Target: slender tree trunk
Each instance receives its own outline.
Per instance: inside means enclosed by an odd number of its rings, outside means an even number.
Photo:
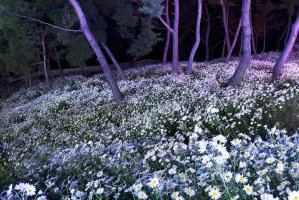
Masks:
[[[170,42],[171,35],[171,31],[168,29],[167,28],[167,32],[165,46],[163,54],[163,65],[166,65],[167,61],[168,54]],[[170,26],[169,10],[169,0],[165,0],[165,11],[166,19],[166,23]]]
[[[227,47],[227,51],[228,49],[228,52],[231,47],[231,43],[230,41],[228,28],[227,13],[225,6],[223,2],[223,0],[220,0],[220,1],[222,8],[223,18],[223,22],[225,30],[225,34],[226,42],[225,40]]]
[[[202,12],[202,0],[198,0],[198,12],[196,28],[196,40],[194,45],[192,49],[189,57],[187,73],[189,75],[191,74],[193,69],[192,68],[193,63],[195,55],[198,49],[200,42],[201,38],[200,33],[201,20]]]
[[[89,28],[86,17],[80,5],[77,0],[69,0],[70,3],[74,9],[79,19],[80,23],[81,29],[90,45],[95,53],[97,57],[97,58],[101,65],[106,78],[109,85],[111,89],[116,102],[119,106],[123,105],[123,97],[118,86],[106,59],[102,51],[99,46],[95,37]]]
[[[237,30],[235,35],[234,40],[231,47],[229,51],[226,59],[226,63],[229,62],[229,61],[231,58],[232,53],[237,42],[241,28],[242,24],[242,18],[240,18]]]
[[[273,70],[273,77],[274,79],[278,79],[281,75],[281,71],[283,66],[287,60],[291,53],[297,38],[299,29],[299,14],[298,12],[296,20],[292,27],[291,33],[289,37],[288,41],[284,49],[284,50],[278,60]]]
[[[266,33],[267,29],[266,22],[267,24],[266,19],[266,12],[264,12],[263,15],[263,27],[264,31],[262,32],[264,32],[263,39],[263,48],[262,53],[264,53],[266,49],[266,41],[267,31]]]
[[[44,34],[42,34],[42,41],[43,57],[43,65],[44,73],[46,81],[48,87],[51,88],[51,86],[48,73],[47,65],[46,50],[45,42],[44,38]]]
[[[125,76],[122,69],[114,56],[107,45],[105,43],[101,43],[101,44],[105,50],[108,55],[115,66],[121,77],[121,79],[123,79],[124,81],[125,77]]]
[[[58,54],[57,49],[58,48],[54,47],[55,58],[58,65],[58,67],[60,74],[61,78],[64,78],[64,75],[60,60]]]
[[[207,25],[206,36],[205,40],[206,50],[206,61],[210,60],[209,59],[209,55],[210,51],[209,42],[210,30],[211,24],[210,26],[211,22],[210,15],[208,7],[208,3],[206,1],[205,5],[205,8],[207,16]]]
[[[180,14],[179,7],[180,9],[179,0],[174,0],[175,4],[175,14],[174,19],[173,36],[173,53],[172,70],[172,74],[175,75],[179,74],[179,20]]]
[[[250,64],[251,56],[251,29],[250,16],[251,0],[243,0],[242,5],[242,16],[243,36],[243,55],[239,64],[233,75],[228,81],[228,86],[237,86],[241,81],[246,71]]]
[[[257,51],[255,41],[255,35],[253,27],[252,19],[252,15],[250,11],[250,19],[251,33],[251,38],[253,53],[254,51],[254,56],[258,55],[257,54]]]

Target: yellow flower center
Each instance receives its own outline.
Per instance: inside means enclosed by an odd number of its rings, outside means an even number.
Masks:
[[[293,198],[295,199],[293,200],[299,200],[299,197],[297,196]]]
[[[213,197],[217,196],[217,192],[215,190],[212,194],[212,196],[215,196]]]

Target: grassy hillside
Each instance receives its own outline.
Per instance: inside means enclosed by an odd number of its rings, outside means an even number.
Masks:
[[[238,59],[234,60],[227,65],[218,60],[195,64],[195,74],[191,77],[183,76],[171,77],[170,66],[152,65],[133,70],[127,71],[127,80],[118,82],[128,105],[123,109],[117,109],[107,84],[99,74],[89,78],[80,76],[68,77],[63,80],[56,80],[52,90],[47,90],[45,84],[40,83],[29,89],[25,88],[17,92],[8,98],[1,101],[0,108],[0,192],[5,196],[10,184],[29,183],[36,187],[36,192],[42,192],[34,197],[46,196],[51,199],[70,197],[74,199],[108,199],[112,198],[127,199],[177,199],[181,197],[185,199],[230,199],[238,196],[242,199],[260,198],[271,193],[280,198],[287,197],[299,189],[299,138],[298,134],[299,122],[299,58],[297,54],[293,55],[286,67],[281,82],[272,83],[270,71],[278,57],[276,53],[262,54],[252,61],[252,67],[246,75],[241,86],[237,88],[219,88],[214,76],[221,70],[224,78],[228,78],[238,64]],[[18,188],[13,190],[27,198],[26,192],[20,192]]]

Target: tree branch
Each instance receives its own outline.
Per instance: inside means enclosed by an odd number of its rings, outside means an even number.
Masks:
[[[55,28],[63,31],[72,32],[82,32],[82,30],[68,29],[61,27],[45,22],[38,19],[32,18],[31,17],[18,14],[16,14],[14,13],[13,15],[18,17],[26,19],[32,21],[38,22],[38,23],[47,25],[53,28]]]
[[[173,30],[168,23],[164,21],[162,17],[159,17],[160,22],[172,33],[173,33]]]

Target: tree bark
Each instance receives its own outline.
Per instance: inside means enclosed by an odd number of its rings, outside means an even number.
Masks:
[[[205,5],[205,8],[207,16],[207,25],[206,36],[205,40],[206,50],[206,61],[210,60],[209,59],[209,55],[210,51],[209,42],[210,30],[211,24],[210,26],[211,22],[210,15],[208,7],[208,3],[206,1]]]
[[[230,86],[237,86],[241,81],[244,75],[250,64],[251,56],[251,38],[252,34],[251,33],[250,12],[251,4],[251,0],[243,0],[242,5],[242,16],[243,36],[243,55],[239,64],[233,75],[228,81],[227,85]]]
[[[110,58],[116,68],[120,75],[122,80],[125,80],[125,76],[122,69],[114,56],[107,45],[105,43],[101,43],[101,44]]]
[[[116,102],[118,106],[124,105],[123,104],[123,97],[118,86],[106,59],[102,51],[99,46],[95,37],[89,28],[85,14],[77,0],[69,0],[70,3],[74,9],[79,19],[81,29],[90,45],[95,53],[97,57],[97,58],[101,65],[107,81],[111,89]]]
[[[242,17],[239,21],[238,27],[236,32],[234,40],[231,47],[229,51],[226,59],[226,63],[228,63],[231,58],[232,53],[237,42],[241,28],[242,22]]]
[[[283,67],[283,66],[287,60],[291,53],[297,38],[299,29],[299,14],[298,12],[296,20],[292,27],[291,33],[288,39],[288,41],[284,49],[284,50],[278,60],[274,68],[272,74],[273,72],[273,77],[274,79],[278,79],[281,75],[281,71]]]
[[[171,31],[168,29],[167,28],[167,32],[165,46],[163,54],[163,58],[162,62],[164,66],[165,64],[166,66],[168,54],[170,42],[171,35]],[[165,11],[166,19],[166,23],[170,26],[169,10],[169,0],[165,0]]]
[[[173,29],[173,49],[172,72],[173,75],[178,75],[179,73],[179,18],[180,14],[179,7],[180,9],[179,0],[174,0],[175,6],[174,26]]]
[[[51,88],[51,86],[48,73],[47,65],[46,50],[45,42],[44,38],[44,34],[42,34],[42,39],[41,37],[42,42],[43,56],[43,65],[44,73],[46,81],[48,87]]]
[[[225,6],[223,2],[223,0],[220,0],[220,3],[222,7],[223,18],[223,22],[225,31],[225,35],[226,41],[225,40],[227,47],[227,51],[228,49],[228,52],[231,47],[231,43],[230,41],[228,28],[227,13]]]
[[[193,69],[192,68],[193,63],[195,55],[198,49],[200,42],[201,38],[200,31],[201,22],[202,10],[202,0],[198,0],[198,12],[196,28],[196,40],[194,45],[191,51],[189,58],[188,64],[187,75],[191,75]]]

